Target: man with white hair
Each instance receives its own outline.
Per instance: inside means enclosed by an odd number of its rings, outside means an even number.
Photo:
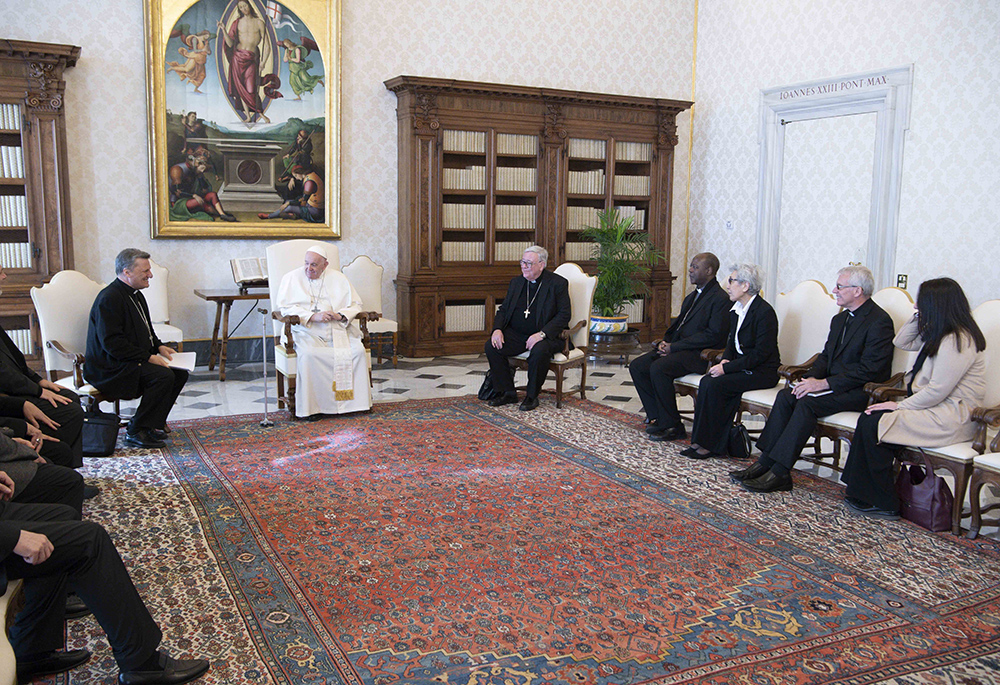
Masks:
[[[361,298],[343,274],[334,268],[328,268],[327,251],[322,245],[312,245],[305,253],[304,266],[285,275],[279,286],[277,306],[283,316],[299,316],[300,323],[292,327],[297,359],[295,408],[297,416],[315,421],[325,415],[369,410],[372,403],[367,362],[367,352],[362,343],[362,334],[355,320],[362,307]]]
[[[568,326],[571,313],[571,306],[566,279],[545,269],[548,253],[541,246],[531,246],[525,250],[520,261],[521,275],[512,280],[502,304],[496,313],[491,337],[484,347],[490,366],[490,375],[498,395],[489,401],[490,406],[501,406],[516,402],[517,397],[509,364],[507,360],[528,350],[528,380],[525,398],[518,409],[529,412],[538,406],[537,396],[545,380],[552,356],[564,346],[559,334]]]
[[[801,380],[779,392],[757,444],[762,453],[759,461],[745,469],[731,472],[731,477],[752,492],[788,491],[792,489],[791,469],[815,428],[818,418],[845,411],[863,411],[869,402],[864,387],[867,382],[884,382],[891,375],[894,329],[891,317],[870,298],[874,289],[874,279],[870,270],[863,266],[848,266],[838,272],[834,293],[838,304],[844,309],[831,320],[829,335],[823,350]]]

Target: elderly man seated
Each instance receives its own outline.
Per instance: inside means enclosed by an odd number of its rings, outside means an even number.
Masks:
[[[325,415],[369,410],[372,404],[366,350],[362,343],[362,334],[355,320],[362,307],[360,296],[342,273],[328,266],[327,253],[322,245],[313,245],[305,254],[303,269],[296,269],[285,275],[279,286],[277,306],[283,316],[298,315],[300,323],[292,327],[297,359],[296,384],[296,416],[315,420]]]

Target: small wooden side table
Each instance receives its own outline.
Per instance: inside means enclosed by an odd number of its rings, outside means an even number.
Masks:
[[[219,381],[225,381],[226,354],[229,335],[228,327],[229,323],[229,315],[233,302],[244,300],[269,300],[269,291],[247,292],[241,292],[237,289],[209,290],[195,289],[194,294],[198,297],[207,301],[216,303],[216,313],[209,362],[209,370],[213,370],[217,359],[219,363]],[[222,334],[220,341],[220,322]]]
[[[639,329],[629,328],[627,332],[615,333],[590,333],[590,359],[595,360],[599,358],[609,359],[615,359],[627,366],[631,355],[639,356],[644,352],[639,339]]]

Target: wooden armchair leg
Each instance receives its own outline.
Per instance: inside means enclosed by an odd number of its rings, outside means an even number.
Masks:
[[[296,420],[295,392],[296,393],[294,377],[293,378],[288,379],[288,401],[287,403],[292,420]]]
[[[563,367],[561,365],[555,367],[556,385],[556,407],[561,409],[561,403],[563,391]]]
[[[969,494],[971,509],[971,514],[970,529],[967,535],[968,539],[973,540],[977,538],[982,525],[982,513],[980,499],[982,488],[986,483],[980,471],[975,470],[971,478],[969,488]]]
[[[284,399],[285,393],[284,374],[280,371],[276,371],[277,397],[277,405],[279,409],[285,408],[286,404]]]
[[[398,367],[397,351],[398,343],[398,333],[393,331],[392,336],[392,355],[393,367],[396,368]]]
[[[581,366],[580,394],[581,399],[586,399],[586,381],[587,365],[585,361]]]
[[[955,480],[955,488],[953,509],[952,516],[952,534],[956,536],[961,536],[961,523],[964,501],[972,470],[971,465],[954,472]]]

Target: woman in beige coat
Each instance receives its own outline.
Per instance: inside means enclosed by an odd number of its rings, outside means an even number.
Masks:
[[[894,459],[897,446],[934,447],[972,440],[975,430],[971,417],[972,409],[982,403],[985,391],[985,338],[973,318],[967,298],[958,283],[948,277],[923,282],[918,292],[915,316],[900,329],[894,340],[896,346],[905,350],[920,350],[911,372],[907,375],[909,396],[899,402],[886,402],[870,405],[859,418],[841,480],[847,484],[846,503],[850,509],[867,516],[892,519],[898,518],[898,500],[894,485]]]

